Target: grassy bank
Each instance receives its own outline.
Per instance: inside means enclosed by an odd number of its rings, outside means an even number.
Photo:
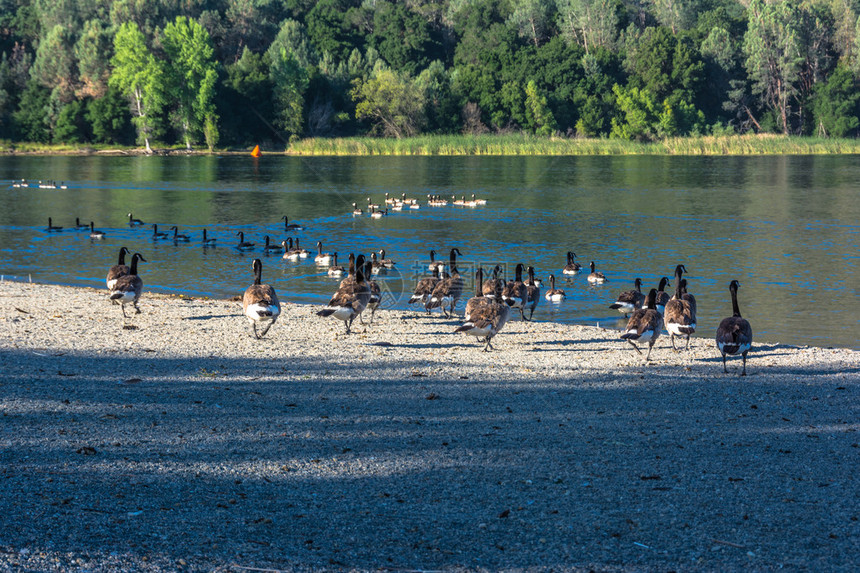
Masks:
[[[712,155],[849,154],[860,153],[860,139],[830,139],[768,135],[746,135],[740,136],[675,138],[647,143],[610,139],[566,139],[544,138],[517,134],[469,136],[461,135],[427,136],[399,139],[363,138],[309,138],[291,144],[286,153],[292,155],[531,155]]]
[[[294,142],[284,151],[272,148],[262,150],[268,154],[284,153],[299,156],[435,156],[487,155],[498,156],[580,155],[584,156],[611,155],[831,155],[860,153],[860,139],[842,139],[765,135],[713,136],[673,138],[655,142],[638,142],[614,139],[574,139],[538,137],[520,134],[471,136],[463,135],[431,135],[400,139],[362,137],[344,138],[309,138]],[[136,147],[46,144],[0,141],[0,154],[144,154],[144,149]],[[156,154],[188,154],[184,146],[176,147],[155,146]],[[219,148],[214,154],[245,154],[250,152],[250,148]],[[210,154],[205,148],[195,148],[193,154]]]

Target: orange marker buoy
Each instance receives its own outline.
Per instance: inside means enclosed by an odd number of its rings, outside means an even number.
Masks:
[[[261,155],[259,145],[256,145],[250,154],[254,157],[260,157]]]

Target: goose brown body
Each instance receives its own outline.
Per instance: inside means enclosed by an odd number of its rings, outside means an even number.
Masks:
[[[263,337],[277,320],[280,314],[280,304],[274,288],[270,285],[262,283],[262,263],[260,259],[254,259],[252,266],[254,273],[254,282],[246,290],[243,296],[243,312],[249,321],[254,335],[258,339]],[[258,334],[257,327],[258,323],[262,325],[262,330]]]
[[[733,311],[733,315],[722,320],[717,329],[715,338],[717,346],[721,353],[724,367],[724,373],[727,373],[726,362],[726,356],[741,354],[743,363],[742,376],[746,376],[746,362],[747,354],[751,347],[753,335],[750,323],[741,316],[737,300],[737,292],[740,285],[736,279],[730,283],[730,289]]]

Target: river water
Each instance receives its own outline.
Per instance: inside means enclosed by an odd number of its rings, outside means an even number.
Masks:
[[[648,290],[682,262],[688,270],[689,291],[698,297],[698,335],[711,338],[720,319],[731,314],[728,284],[734,278],[740,281],[739,303],[758,341],[858,348],[858,254],[860,250],[860,158],[852,156],[726,157],[369,157],[321,158],[216,156],[122,157],[0,156],[0,273],[6,279],[104,287],[104,277],[122,245],[145,255],[139,271],[148,290],[225,297],[240,294],[252,280],[251,261],[262,258],[264,281],[273,284],[283,300],[323,305],[337,286],[310,258],[295,263],[256,250],[243,253],[234,248],[239,230],[260,248],[267,233],[275,243],[291,235],[311,250],[321,240],[325,251],[337,251],[344,263],[348,253],[384,249],[400,270],[379,278],[388,308],[403,308],[432,248],[445,259],[453,246],[462,251],[461,272],[503,264],[510,277],[517,262],[533,265],[540,279],[554,272],[568,299],[557,305],[542,300],[534,319],[622,328],[625,319],[607,306],[639,276]],[[376,220],[367,216],[367,197],[380,204],[386,194],[422,199],[420,209],[405,209]],[[567,281],[560,273],[568,250],[586,267],[591,260],[610,280],[599,288],[587,285],[584,272]],[[151,240],[151,222],[164,232],[174,225],[193,238],[188,243]],[[70,230],[77,218],[106,232],[105,240],[90,240],[89,233]],[[451,196],[471,198],[472,193],[488,202],[475,208],[450,205]],[[203,227],[218,240],[218,248],[203,248],[199,242]],[[429,207],[427,194],[448,197],[448,207]],[[305,226],[301,232],[285,232],[282,216]],[[37,180],[63,182],[67,189],[36,188]],[[129,228],[128,212],[148,223],[144,228]],[[64,231],[46,232],[48,217]],[[366,211],[363,216],[353,217],[353,201]],[[12,181],[27,179],[33,186],[13,187]]]

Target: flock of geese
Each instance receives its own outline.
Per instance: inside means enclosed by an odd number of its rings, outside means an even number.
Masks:
[[[696,330],[697,299],[687,291],[686,266],[678,264],[674,273],[674,296],[664,291],[671,281],[663,276],[657,287],[643,294],[641,279],[636,278],[633,290],[622,292],[610,307],[630,317],[621,336],[641,355],[640,346],[647,344],[646,363],[664,327],[668,333],[672,347],[676,352],[675,337],[684,337],[688,351],[690,337]],[[497,265],[486,278],[482,267],[475,270],[475,294],[465,302],[464,323],[454,331],[476,337],[486,351],[492,349],[492,341],[518,309],[521,320],[530,320],[541,296],[541,281],[535,278],[535,268],[521,264],[516,264],[514,279],[506,281],[500,277],[502,269]],[[349,254],[348,270],[338,265],[337,253],[322,252],[322,242],[317,242],[316,265],[328,266],[327,275],[343,279],[327,304],[317,315],[342,320],[348,335],[356,317],[364,325],[363,312],[370,310],[370,325],[381,300],[381,289],[372,277],[395,267],[396,263],[387,258],[384,249],[370,254]],[[457,267],[457,257],[463,255],[457,247],[450,249],[448,262],[436,260],[436,251],[432,250],[426,266],[429,275],[419,279],[408,304],[421,304],[428,315],[437,307],[445,318],[450,318],[464,294],[465,283]],[[281,314],[280,302],[274,288],[262,282],[262,260],[256,257],[251,264],[254,280],[242,296],[243,310],[255,338],[263,338]],[[110,267],[106,279],[110,301],[121,306],[124,319],[128,317],[125,307],[130,304],[139,313],[138,301],[144,288],[137,264],[148,261],[139,253],[132,254],[130,265],[124,264],[130,249],[121,247],[116,264]],[[721,321],[716,334],[716,344],[722,355],[725,373],[727,355],[741,355],[743,363],[741,375],[746,375],[746,358],[752,342],[751,325],[741,315],[737,302],[738,280],[729,284],[733,315]],[[283,259],[297,260],[310,257],[312,253],[300,247],[298,238],[272,243],[268,234],[262,247],[246,240],[243,232],[239,230],[236,250],[243,251],[261,249],[264,254],[283,251]],[[367,200],[370,215],[404,207],[421,206],[404,195],[399,200],[386,197],[385,210]],[[172,234],[159,232],[157,224],[152,224],[152,241],[171,240],[177,243],[191,241],[191,237],[171,226]],[[549,277],[550,287],[542,296],[555,303],[565,299],[565,291],[555,286],[556,277],[552,273]],[[571,250],[561,271],[563,275],[577,275],[584,270]],[[603,284],[607,279],[592,260],[586,280],[591,284]],[[95,229],[93,221],[86,225],[76,218],[74,230],[89,230],[91,239],[102,239],[106,234]],[[283,216],[286,232],[300,231],[304,228]],[[128,212],[129,227],[143,227],[145,223]],[[202,247],[214,246],[216,241],[202,230]],[[467,200],[464,195],[459,201],[462,206],[476,206],[475,199]],[[63,231],[48,218],[47,232]],[[446,201],[437,196],[428,196],[428,204]],[[360,210],[353,203],[355,216]]]

